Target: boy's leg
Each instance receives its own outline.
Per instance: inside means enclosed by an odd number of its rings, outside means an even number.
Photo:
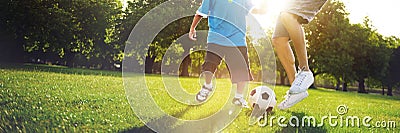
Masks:
[[[212,74],[216,71],[214,70],[213,72],[209,71],[211,72],[207,71],[202,73],[205,75],[205,84],[210,85],[211,84],[212,86],[212,80],[214,76],[214,74]]]
[[[253,80],[253,78],[250,72],[247,50],[247,48],[245,47],[233,47],[228,49],[224,50],[225,51],[227,56],[225,57],[231,76],[231,78],[232,84],[236,84],[236,93],[234,98],[232,102],[233,104],[248,108],[248,106],[246,100],[244,100],[244,91],[247,86],[248,82]]]
[[[212,81],[215,72],[222,59],[218,54],[219,54],[219,50],[216,48],[215,44],[208,44],[208,49],[206,53],[205,60],[205,61],[202,65],[202,74],[204,75],[205,81],[205,82],[201,89],[197,94],[196,96],[196,100],[199,102],[205,102],[208,98],[211,93],[212,95],[213,90],[213,86]]]
[[[234,98],[232,102],[234,104],[245,108],[249,108],[248,104],[244,98],[244,89],[247,87],[248,81],[243,81],[236,83],[237,84],[236,93]]]
[[[208,44],[207,51],[205,57],[205,61],[202,65],[202,74],[204,74],[205,78],[205,84],[212,84],[212,80],[214,76],[214,74],[218,66],[221,62],[222,58],[220,57],[221,53],[220,47],[215,44]]]
[[[237,88],[235,97],[238,98],[239,98],[243,97],[244,89],[247,85],[248,81],[241,81],[243,82],[238,82],[237,84]]]

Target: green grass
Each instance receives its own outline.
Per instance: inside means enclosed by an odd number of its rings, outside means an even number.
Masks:
[[[121,73],[117,72],[76,69],[54,66],[32,65],[4,65],[0,66],[0,132],[13,132],[17,131],[28,132],[60,132],[64,131],[68,132],[121,131],[146,132],[150,131],[135,115],[130,106],[126,97]],[[338,116],[336,109],[339,105],[349,106],[348,113],[342,116],[357,116],[361,118],[368,116],[373,118],[370,124],[379,121],[396,121],[396,128],[377,128],[357,127],[331,127],[326,119],[323,127],[279,127],[275,119],[272,127],[266,126],[248,125],[248,121],[251,110],[245,108],[234,121],[222,132],[400,132],[400,98],[367,94],[361,94],[350,92],[340,92],[321,88],[309,90],[310,97],[286,111],[274,110],[273,116],[284,116],[288,119],[292,116],[314,116],[319,124],[322,117],[330,114]],[[175,117],[188,120],[196,120],[207,117],[218,111],[228,101],[228,96],[231,86],[228,79],[218,79],[216,91],[210,101],[202,105],[196,106],[187,106],[172,99],[164,88],[160,75],[150,75],[145,78],[153,97],[162,110]],[[181,82],[186,91],[193,94],[198,90],[198,78],[180,78]],[[289,87],[278,86],[274,89],[279,103],[282,99]],[[256,87],[258,83],[251,83],[250,88]]]

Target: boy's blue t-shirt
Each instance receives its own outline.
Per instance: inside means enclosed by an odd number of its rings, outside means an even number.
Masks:
[[[212,43],[224,46],[246,46],[246,17],[253,6],[250,0],[203,0],[202,4],[197,11],[197,15],[198,14],[204,17],[208,17],[209,31],[207,41],[207,43]]]

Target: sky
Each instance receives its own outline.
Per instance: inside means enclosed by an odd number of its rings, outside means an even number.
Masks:
[[[400,7],[400,1],[398,0],[342,0],[346,6],[346,8],[349,12],[350,13],[349,18],[352,24],[353,23],[362,23],[365,16],[369,16],[372,22],[372,24],[378,31],[380,33],[386,36],[391,36],[391,35],[395,36],[400,37],[400,10],[399,5]]]
[[[340,0],[345,4],[346,8],[349,13],[349,18],[351,23],[362,23],[365,16],[368,16],[371,21],[372,21],[372,25],[376,28],[379,33],[385,36],[395,36],[400,37],[400,0]],[[269,0],[268,9],[268,14],[261,16],[256,16],[261,26],[266,27],[272,27],[275,25],[275,21],[277,16],[287,0]],[[253,0],[257,4],[259,0]],[[126,0],[120,0],[124,2],[128,0]]]

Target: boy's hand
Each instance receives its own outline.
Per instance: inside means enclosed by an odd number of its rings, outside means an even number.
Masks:
[[[201,16],[196,13],[193,20],[192,24],[190,28],[189,34],[189,38],[194,41],[198,40],[195,38],[197,37],[196,34],[196,30],[195,30],[197,26],[197,25],[200,21],[202,17],[203,16]]]
[[[189,38],[194,41],[198,40],[195,38],[197,37],[196,34],[196,30],[192,29],[194,30],[190,30],[189,34]]]

